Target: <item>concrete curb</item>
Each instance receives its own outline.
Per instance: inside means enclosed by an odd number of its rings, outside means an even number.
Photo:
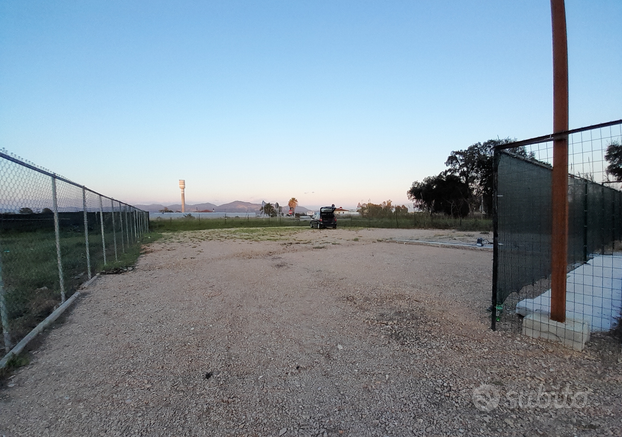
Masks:
[[[492,251],[493,249],[492,245],[478,246],[476,244],[462,243],[439,242],[419,240],[407,240],[389,239],[385,242],[389,242],[401,244],[418,245],[422,245],[436,247],[444,247],[458,249],[474,250],[483,251]]]

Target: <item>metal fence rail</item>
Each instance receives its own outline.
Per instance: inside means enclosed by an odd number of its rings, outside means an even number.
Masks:
[[[494,150],[494,176],[495,180],[493,225],[495,238],[494,245],[492,310],[492,328],[520,331],[523,317],[531,313],[550,313],[551,245],[552,211],[551,207],[552,177],[552,143],[557,135],[550,135],[499,147]],[[569,146],[568,215],[567,318],[587,321],[592,331],[607,331],[614,326],[620,316],[622,280],[622,248],[619,244],[622,238],[622,185],[608,171],[607,149],[612,145],[622,147],[622,120],[565,132]]]
[[[0,151],[0,315],[4,348],[6,352],[42,320],[74,293],[80,285],[112,263],[119,261],[126,252],[137,246],[142,235],[148,231],[149,223],[148,213],[119,201],[102,195],[55,174]]]

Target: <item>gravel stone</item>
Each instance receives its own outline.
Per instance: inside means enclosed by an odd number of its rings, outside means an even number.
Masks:
[[[171,234],[146,248],[135,268],[121,274],[103,276],[90,286],[65,318],[44,334],[31,353],[31,362],[3,381],[0,390],[0,436],[284,436],[433,436],[618,435],[622,425],[622,363],[619,343],[604,335],[595,335],[582,353],[508,332],[493,332],[489,330],[492,252],[447,245],[402,244],[416,241],[473,242],[482,234],[431,230],[281,230],[273,231],[202,231]]]

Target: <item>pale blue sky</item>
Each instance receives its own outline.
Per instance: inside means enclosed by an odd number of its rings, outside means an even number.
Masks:
[[[185,179],[187,203],[211,202],[220,204],[235,200],[285,202],[293,195],[307,208],[332,203],[350,208],[363,201],[407,203],[406,192],[412,182],[441,171],[450,152],[493,137],[525,139],[552,131],[552,63],[550,1],[463,0],[355,1],[342,0],[220,1],[51,1],[3,0],[0,4],[0,147],[104,194],[130,203],[179,202],[178,179]],[[622,0],[566,0],[570,81],[570,127],[575,128],[622,118]]]

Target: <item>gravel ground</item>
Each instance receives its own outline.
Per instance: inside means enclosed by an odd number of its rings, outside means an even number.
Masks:
[[[103,276],[91,285],[66,317],[41,337],[28,364],[3,381],[0,390],[0,435],[13,436],[382,436],[395,435],[442,436],[622,435],[622,363],[619,344],[605,336],[594,337],[582,353],[550,343],[489,329],[492,252],[486,249],[405,243],[416,240],[473,243],[482,234],[423,230],[282,230],[201,231],[170,235],[148,246],[133,272]]]

